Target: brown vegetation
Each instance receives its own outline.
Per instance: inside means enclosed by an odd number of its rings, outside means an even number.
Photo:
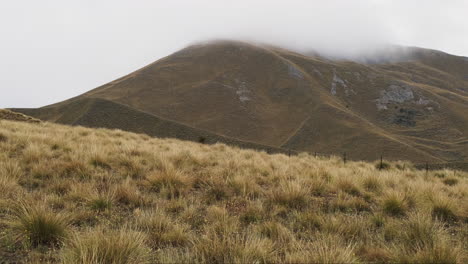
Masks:
[[[37,119],[26,115],[21,113],[15,112],[8,110],[4,109],[0,109],[0,119],[6,120],[19,121],[33,123],[37,123],[41,122],[41,121]]]
[[[291,156],[239,149],[221,144],[207,145],[171,139],[161,139],[115,130],[70,127],[48,123],[32,124],[0,120],[0,134],[7,139],[0,142],[0,262],[103,263],[358,263],[366,262],[423,263],[466,263],[468,259],[468,175],[464,172],[444,170],[427,172],[416,170],[409,163],[389,162],[386,170],[379,170],[374,163],[356,162],[343,163],[338,157],[318,158],[305,154]]]

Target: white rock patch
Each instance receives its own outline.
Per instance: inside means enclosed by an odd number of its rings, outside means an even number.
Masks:
[[[250,101],[251,99],[249,96],[251,92],[248,88],[247,85],[248,84],[244,81],[241,81],[237,79],[236,78],[237,89],[236,93],[238,96],[239,100],[243,103],[247,101]]]
[[[337,93],[337,89],[340,85],[342,87],[344,91],[346,96],[349,96],[350,92],[356,94],[354,90],[352,88],[350,89],[346,83],[347,81],[342,79],[337,75],[335,71],[333,73],[333,77],[331,85],[331,89],[330,91],[332,95],[336,95]]]
[[[288,73],[290,77],[291,76],[297,79],[303,79],[304,77],[301,71],[294,66],[290,64],[287,65],[288,69]]]

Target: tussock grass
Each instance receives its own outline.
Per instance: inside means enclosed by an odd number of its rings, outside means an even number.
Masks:
[[[160,139],[114,130],[62,126],[43,122],[36,124],[0,120],[0,132],[6,139],[0,143],[0,261],[68,263],[367,263],[467,263],[468,233],[468,175],[460,171],[443,170],[427,173],[416,169],[408,162],[385,162],[389,167],[379,170],[375,163],[351,162],[343,163],[338,157],[316,158],[305,153],[291,157],[230,147],[222,144],[206,145],[172,139]]]
[[[8,138],[7,137],[7,136],[1,133],[0,134],[0,144],[2,142],[6,142]]]
[[[408,209],[408,207],[406,199],[407,199],[403,194],[395,192],[392,192],[383,197],[382,204],[382,208],[385,213],[392,216],[401,216],[405,215]]]
[[[101,229],[90,231],[84,234],[77,234],[67,242],[62,254],[62,259],[63,263],[77,264],[112,263],[137,264],[142,263],[150,263],[149,249],[145,245],[145,236],[141,233],[125,229],[117,231]]]
[[[453,177],[449,177],[445,179],[444,178],[442,182],[447,185],[452,186],[456,185],[457,184],[459,180],[457,178]]]
[[[14,216],[10,224],[12,228],[17,235],[18,239],[28,242],[29,246],[36,247],[41,245],[48,246],[59,246],[67,235],[68,230],[67,217],[64,215],[55,213],[51,210],[41,206],[39,207],[33,207],[23,204],[18,204],[14,211]]]

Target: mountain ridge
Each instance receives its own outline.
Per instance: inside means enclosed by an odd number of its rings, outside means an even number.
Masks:
[[[190,46],[109,83],[81,95],[75,98],[99,98],[118,103],[163,119],[239,140],[298,151],[330,153],[347,153],[356,159],[374,160],[383,155],[390,159],[406,159],[418,162],[441,162],[466,160],[468,156],[463,144],[467,140],[468,122],[468,62],[465,57],[459,57],[436,51],[417,48],[411,48],[410,60],[389,63],[369,64],[343,60],[333,60],[317,55],[309,56],[282,48],[229,41],[221,41]],[[28,114],[34,116],[36,112],[49,113],[42,116],[46,120],[54,121],[53,108],[56,104],[35,110],[29,110]],[[66,108],[70,99],[57,104]]]

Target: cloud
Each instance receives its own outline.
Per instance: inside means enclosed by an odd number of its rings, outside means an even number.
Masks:
[[[345,56],[361,53],[390,43],[428,47],[454,53],[468,55],[468,23],[464,14],[468,8],[466,1],[458,0],[451,1],[383,0],[356,0],[352,1],[338,0],[319,1],[291,0],[287,1],[245,0],[230,1],[208,0],[134,1],[128,0],[72,1],[50,0],[17,0],[4,3],[0,12],[0,32],[2,39],[0,50],[0,86],[1,92],[0,107],[35,107],[56,102],[79,94],[117,78],[195,42],[210,39],[236,39],[268,43],[302,51],[318,50],[323,53]]]

